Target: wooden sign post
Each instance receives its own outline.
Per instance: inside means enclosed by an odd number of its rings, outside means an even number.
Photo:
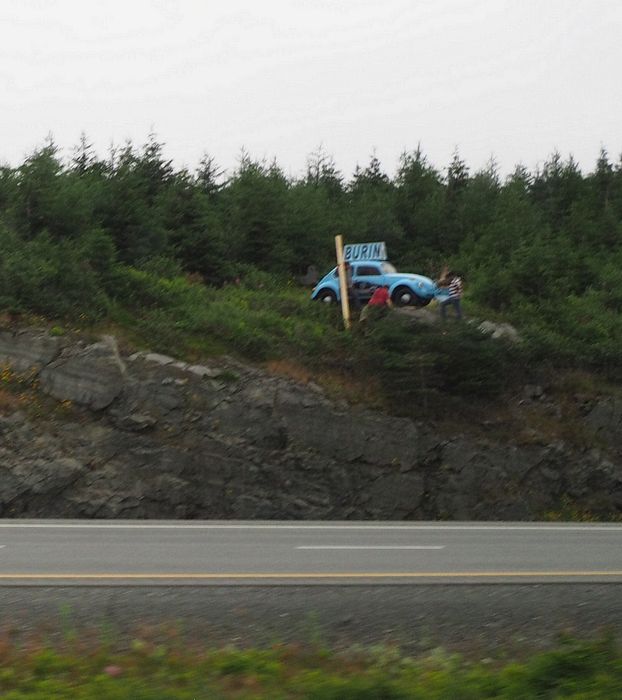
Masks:
[[[343,239],[342,235],[335,236],[336,256],[338,269],[341,304],[344,326],[346,330],[350,330],[351,324],[347,279],[345,266],[344,255]]]

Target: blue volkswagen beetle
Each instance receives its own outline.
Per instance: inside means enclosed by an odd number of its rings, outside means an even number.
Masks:
[[[395,306],[411,306],[421,307],[426,306],[437,294],[439,290],[436,284],[432,279],[418,274],[397,272],[396,268],[390,263],[386,261],[367,260],[352,263],[352,281],[362,303],[366,303],[378,286],[388,285],[391,299]],[[329,304],[335,303],[340,300],[339,280],[337,266],[319,281],[313,290],[311,298]]]

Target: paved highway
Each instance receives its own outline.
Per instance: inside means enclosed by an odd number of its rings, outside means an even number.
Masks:
[[[0,585],[179,585],[288,584],[293,585],[375,584],[532,583],[622,583],[622,524],[448,523],[263,522],[51,521],[1,520],[0,525]]]

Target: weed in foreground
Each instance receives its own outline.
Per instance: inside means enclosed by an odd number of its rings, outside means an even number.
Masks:
[[[52,700],[59,698],[122,700],[177,700],[229,698],[249,699],[378,700],[435,699],[476,700],[483,698],[571,698],[600,698],[613,700],[622,696],[622,651],[611,635],[592,641],[562,640],[557,648],[519,661],[484,659],[478,662],[439,650],[422,657],[405,656],[397,647],[352,648],[336,652],[316,645],[275,644],[270,647],[204,649],[185,642],[177,635],[160,642],[137,638],[123,649],[71,635],[55,646],[38,642],[16,645],[7,638],[0,639],[0,694],[6,700]]]

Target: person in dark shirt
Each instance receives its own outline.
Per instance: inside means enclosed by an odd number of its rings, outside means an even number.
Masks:
[[[358,292],[353,283],[352,268],[349,262],[345,262],[345,267],[347,290],[350,309],[351,310],[359,311],[361,308],[361,304]]]

